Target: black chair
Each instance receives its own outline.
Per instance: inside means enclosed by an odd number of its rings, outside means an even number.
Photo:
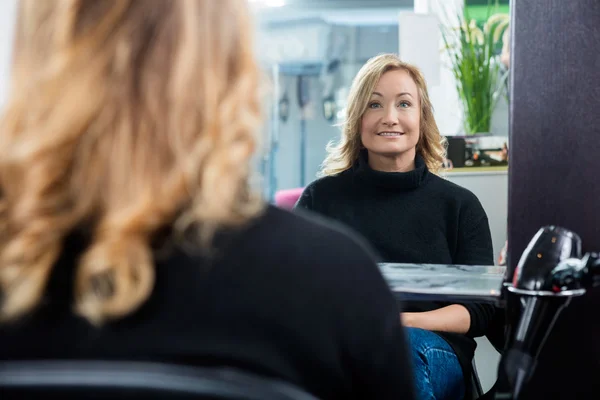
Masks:
[[[32,398],[41,400],[48,399],[154,399],[251,400],[315,400],[317,399],[290,384],[226,368],[201,368],[154,363],[110,361],[10,361],[0,363],[0,399],[19,399]]]
[[[480,381],[476,367],[476,364],[474,359],[473,358],[472,364],[471,383],[471,387],[472,399],[476,400],[481,398],[484,394]]]

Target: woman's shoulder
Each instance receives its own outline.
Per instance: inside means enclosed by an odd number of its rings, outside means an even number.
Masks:
[[[333,189],[337,189],[341,186],[347,185],[347,184],[352,182],[352,169],[349,169],[334,175],[328,175],[322,176],[313,181],[305,187],[306,189],[312,191],[319,191],[319,192],[332,190]]]
[[[352,170],[347,170],[338,174],[325,176],[319,178],[308,184],[303,190],[294,208],[295,209],[306,209],[318,212],[323,210],[326,205],[338,202],[341,198],[345,197],[347,192],[352,185]]]
[[[466,188],[437,175],[430,174],[429,181],[427,187],[428,191],[427,196],[438,200],[437,201],[442,202],[446,205],[445,209],[452,209],[462,217],[480,220],[488,217],[478,197],[470,190]]]
[[[429,174],[429,180],[427,188],[432,191],[434,195],[447,199],[460,202],[462,204],[467,205],[479,205],[480,203],[477,197],[472,191],[449,180],[441,176],[433,174]]]

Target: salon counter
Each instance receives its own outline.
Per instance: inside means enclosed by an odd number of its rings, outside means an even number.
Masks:
[[[469,167],[455,168],[448,170],[444,171],[442,175],[451,176],[457,174],[480,175],[478,174],[489,175],[498,175],[496,174],[505,175],[508,173],[508,166],[490,166],[486,167]]]
[[[500,296],[506,268],[501,266],[472,266],[458,265],[424,264],[380,263],[379,267],[391,290],[401,298],[405,300],[426,301],[430,300],[437,301],[469,301],[498,303]]]

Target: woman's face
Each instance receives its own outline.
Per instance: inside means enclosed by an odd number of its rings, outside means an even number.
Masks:
[[[416,146],[419,140],[420,128],[420,101],[416,84],[407,71],[400,69],[386,72],[381,77],[374,90],[369,101],[368,106],[362,117],[361,124],[361,137],[362,145],[368,150],[369,154],[388,157],[398,157],[414,159]]]

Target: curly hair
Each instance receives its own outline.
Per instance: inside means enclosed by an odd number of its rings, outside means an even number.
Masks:
[[[320,176],[336,175],[352,167],[358,158],[361,146],[360,128],[362,117],[367,108],[371,96],[379,80],[384,73],[393,70],[405,70],[412,78],[418,88],[421,106],[420,121],[420,137],[415,151],[422,156],[428,169],[432,172],[437,174],[441,171],[446,152],[446,140],[440,133],[434,118],[432,105],[429,97],[425,80],[419,69],[411,64],[404,62],[395,54],[381,54],[370,59],[360,70],[353,81],[349,94],[347,104],[346,119],[342,125],[342,133],[339,141],[330,143],[327,148],[328,154],[322,165]]]
[[[259,68],[254,57],[250,14],[244,0],[43,0],[22,0],[19,7],[10,93],[0,125],[0,287],[2,291],[1,320],[15,319],[34,309],[40,302],[50,274],[69,234],[85,226],[92,239],[78,260],[75,282],[75,311],[95,325],[130,314],[149,298],[155,280],[153,239],[168,226],[173,237],[193,227],[200,235],[199,245],[209,247],[218,228],[241,226],[264,212],[264,201],[249,188],[250,165],[261,120]]]

